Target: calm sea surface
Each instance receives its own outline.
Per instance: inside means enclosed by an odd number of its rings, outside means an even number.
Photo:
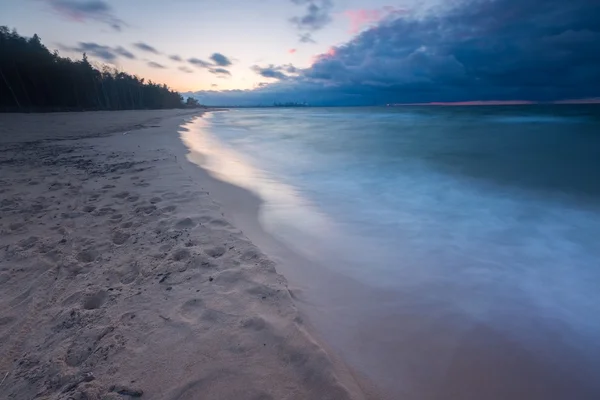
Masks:
[[[295,251],[346,278],[360,283],[374,292],[396,293],[383,300],[367,300],[369,317],[352,305],[338,313],[353,321],[328,321],[340,327],[342,353],[396,395],[419,399],[557,398],[600,399],[600,280],[600,106],[556,106],[243,109],[214,113],[188,124],[193,149],[204,155],[204,166],[220,178],[253,191],[264,200],[259,219],[266,230]],[[367,331],[355,322],[363,321],[374,328]]]

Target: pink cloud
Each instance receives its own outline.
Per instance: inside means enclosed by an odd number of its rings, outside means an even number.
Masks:
[[[328,58],[334,57],[337,53],[337,49],[335,47],[331,47],[324,53],[318,54],[312,57],[311,60],[311,64],[314,64],[319,61]]]
[[[288,52],[289,54],[293,54],[296,53],[297,49],[293,48],[294,49],[289,49]]]
[[[360,9],[356,10],[348,10],[343,13],[349,19],[350,25],[350,33],[356,34],[366,25],[378,22],[382,17],[382,12],[379,10],[375,10]]]
[[[365,9],[347,10],[343,13],[348,19],[350,23],[350,33],[355,34],[361,31],[364,27],[378,22],[388,16],[405,14],[407,11],[403,9],[396,8],[392,6],[386,6],[380,9]]]

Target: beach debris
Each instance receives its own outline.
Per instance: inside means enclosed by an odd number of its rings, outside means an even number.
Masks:
[[[1,382],[0,380],[0,386],[2,386],[2,385],[6,379],[9,373],[9,371],[7,371],[2,380]]]

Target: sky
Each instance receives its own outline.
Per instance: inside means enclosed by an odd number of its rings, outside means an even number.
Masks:
[[[369,105],[393,103],[460,103],[566,101],[600,98],[600,1],[594,0],[188,0],[0,0],[0,24],[15,28],[24,36],[40,35],[46,46],[66,56],[79,57],[84,51],[92,61],[112,65],[127,72],[168,85],[209,105],[241,105],[270,104],[275,101],[304,101],[316,105]]]

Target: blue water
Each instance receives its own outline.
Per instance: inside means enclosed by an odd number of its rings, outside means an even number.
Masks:
[[[206,167],[219,177],[256,192],[265,201],[259,218],[268,231],[303,255],[370,287],[397,290],[423,297],[425,302],[437,302],[470,320],[487,323],[502,332],[521,338],[526,348],[540,342],[540,330],[531,321],[545,321],[552,332],[560,331],[560,344],[592,363],[600,356],[600,178],[600,121],[597,107],[574,106],[524,106],[518,107],[440,107],[295,109],[246,109],[215,113],[193,123],[190,135],[195,135],[197,150],[206,155]]]

